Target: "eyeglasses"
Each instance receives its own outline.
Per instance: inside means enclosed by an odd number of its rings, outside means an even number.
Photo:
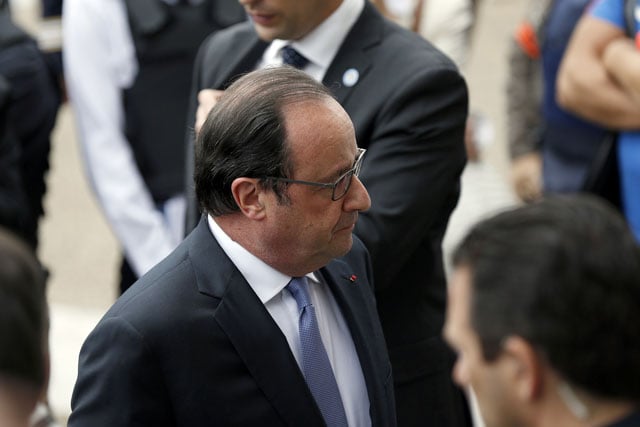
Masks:
[[[265,177],[268,179],[289,183],[307,185],[332,189],[332,200],[336,201],[345,196],[349,189],[354,175],[357,177],[360,171],[363,157],[366,151],[366,149],[359,148],[356,160],[355,160],[353,168],[343,174],[333,183],[323,183],[276,177]]]

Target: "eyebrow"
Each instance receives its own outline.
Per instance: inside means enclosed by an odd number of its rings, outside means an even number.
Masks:
[[[352,161],[349,166],[340,169],[336,172],[334,172],[331,174],[324,177],[327,178],[323,180],[323,178],[317,178],[320,180],[319,182],[333,183],[344,174],[353,168],[354,165],[358,156],[358,152],[357,151]]]
[[[351,162],[346,168],[342,169],[339,171],[337,177],[336,175],[336,179],[344,174],[353,168],[358,158],[359,153],[360,153],[358,149],[357,148],[356,153]]]

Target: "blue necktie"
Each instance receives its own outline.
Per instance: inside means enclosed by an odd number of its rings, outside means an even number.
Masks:
[[[307,277],[294,277],[286,287],[295,299],[299,310],[299,332],[302,354],[303,374],[328,427],[348,426],[345,412],[337,383],[324,346],[322,342],[315,313],[315,309],[311,302],[306,288],[307,284]]]
[[[289,45],[285,45],[281,50],[282,59],[284,64],[290,65],[298,69],[303,69],[310,61],[302,55],[292,47]]]

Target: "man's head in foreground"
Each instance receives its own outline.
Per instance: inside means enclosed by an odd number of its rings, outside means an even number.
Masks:
[[[640,399],[640,252],[632,235],[621,217],[609,206],[590,196],[579,195],[552,198],[502,213],[475,226],[460,245],[454,255],[455,271],[451,282],[445,336],[459,354],[453,375],[458,384],[472,387],[477,397],[481,412],[488,426],[578,426],[605,425],[633,411]]]

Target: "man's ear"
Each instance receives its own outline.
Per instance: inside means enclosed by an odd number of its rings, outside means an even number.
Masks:
[[[261,195],[264,191],[260,185],[258,179],[254,178],[241,177],[235,179],[232,183],[231,188],[232,194],[236,203],[244,215],[250,219],[259,220],[264,218],[266,212]]]
[[[545,365],[531,344],[520,336],[510,336],[505,341],[503,345],[503,357],[508,358],[505,373],[508,377],[508,383],[512,385],[512,390],[518,400],[529,402],[539,399],[543,395]]]

